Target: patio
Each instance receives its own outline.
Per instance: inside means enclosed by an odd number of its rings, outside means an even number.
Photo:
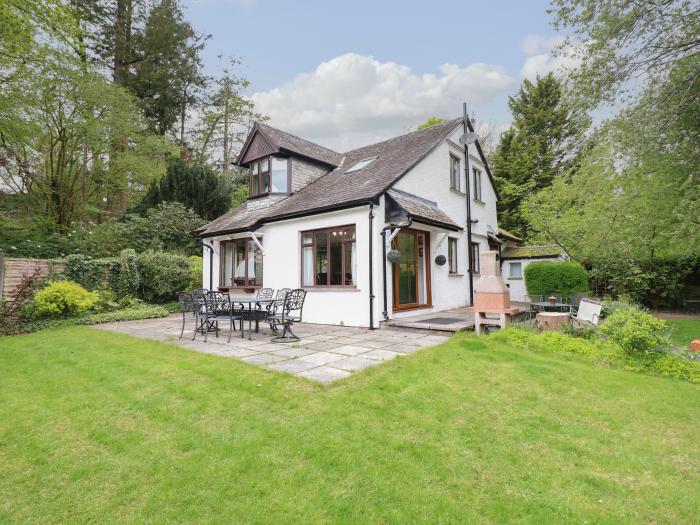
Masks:
[[[294,331],[301,339],[294,343],[272,343],[269,327],[260,325],[260,333],[252,333],[252,339],[241,338],[238,331],[228,344],[228,332],[222,331],[218,339],[211,333],[206,344],[201,334],[192,342],[192,330],[186,329],[182,339],[178,339],[181,326],[180,315],[166,318],[109,323],[95,326],[100,329],[127,334],[135,337],[159,340],[176,344],[199,352],[240,359],[247,363],[294,375],[323,383],[328,383],[348,377],[356,372],[414,352],[422,348],[433,346],[448,341],[448,336],[395,330],[371,330],[360,328],[311,324],[305,323],[295,324]]]

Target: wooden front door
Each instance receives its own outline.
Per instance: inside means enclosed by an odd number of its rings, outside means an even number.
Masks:
[[[392,241],[392,249],[400,251],[400,260],[392,264],[393,278],[393,310],[404,310],[431,305],[430,287],[429,242],[429,232],[407,229],[402,229]]]

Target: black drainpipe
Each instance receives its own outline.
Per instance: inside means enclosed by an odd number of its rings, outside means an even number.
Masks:
[[[469,294],[469,305],[473,306],[474,302],[473,295],[473,271],[474,265],[472,249],[472,226],[471,205],[470,186],[469,157],[468,146],[465,142],[464,147],[465,170],[466,180],[466,210],[467,218],[466,222],[467,230],[468,266]],[[470,132],[468,121],[467,106],[466,101],[463,105],[464,133]]]
[[[210,252],[209,271],[209,291],[212,291],[213,277],[213,254],[214,252],[213,247],[205,243],[203,239],[198,240],[202,246],[208,248]]]
[[[373,320],[374,310],[373,303],[374,299],[373,280],[373,217],[374,219],[373,208],[374,204],[370,202],[369,207],[369,279],[369,314],[370,316],[369,329],[374,331],[374,324]]]

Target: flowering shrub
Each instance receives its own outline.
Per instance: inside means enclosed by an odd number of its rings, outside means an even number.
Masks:
[[[67,280],[51,282],[47,287],[37,292],[34,298],[34,308],[37,315],[57,316],[66,317],[72,315],[78,315],[86,312],[95,306],[98,302],[99,298],[97,293],[88,291],[78,284]]]
[[[628,308],[615,311],[608,318],[600,330],[607,335],[611,341],[617,344],[629,353],[641,353],[665,349],[670,347],[669,331],[665,321],[656,319],[646,312],[633,308]]]

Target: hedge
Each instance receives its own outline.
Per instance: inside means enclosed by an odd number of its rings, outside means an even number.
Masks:
[[[588,275],[586,270],[579,264],[575,262],[564,262],[542,261],[529,264],[525,267],[524,275],[527,292],[529,296],[544,295],[550,293],[555,293],[567,296],[577,292],[586,292],[588,288]]]

